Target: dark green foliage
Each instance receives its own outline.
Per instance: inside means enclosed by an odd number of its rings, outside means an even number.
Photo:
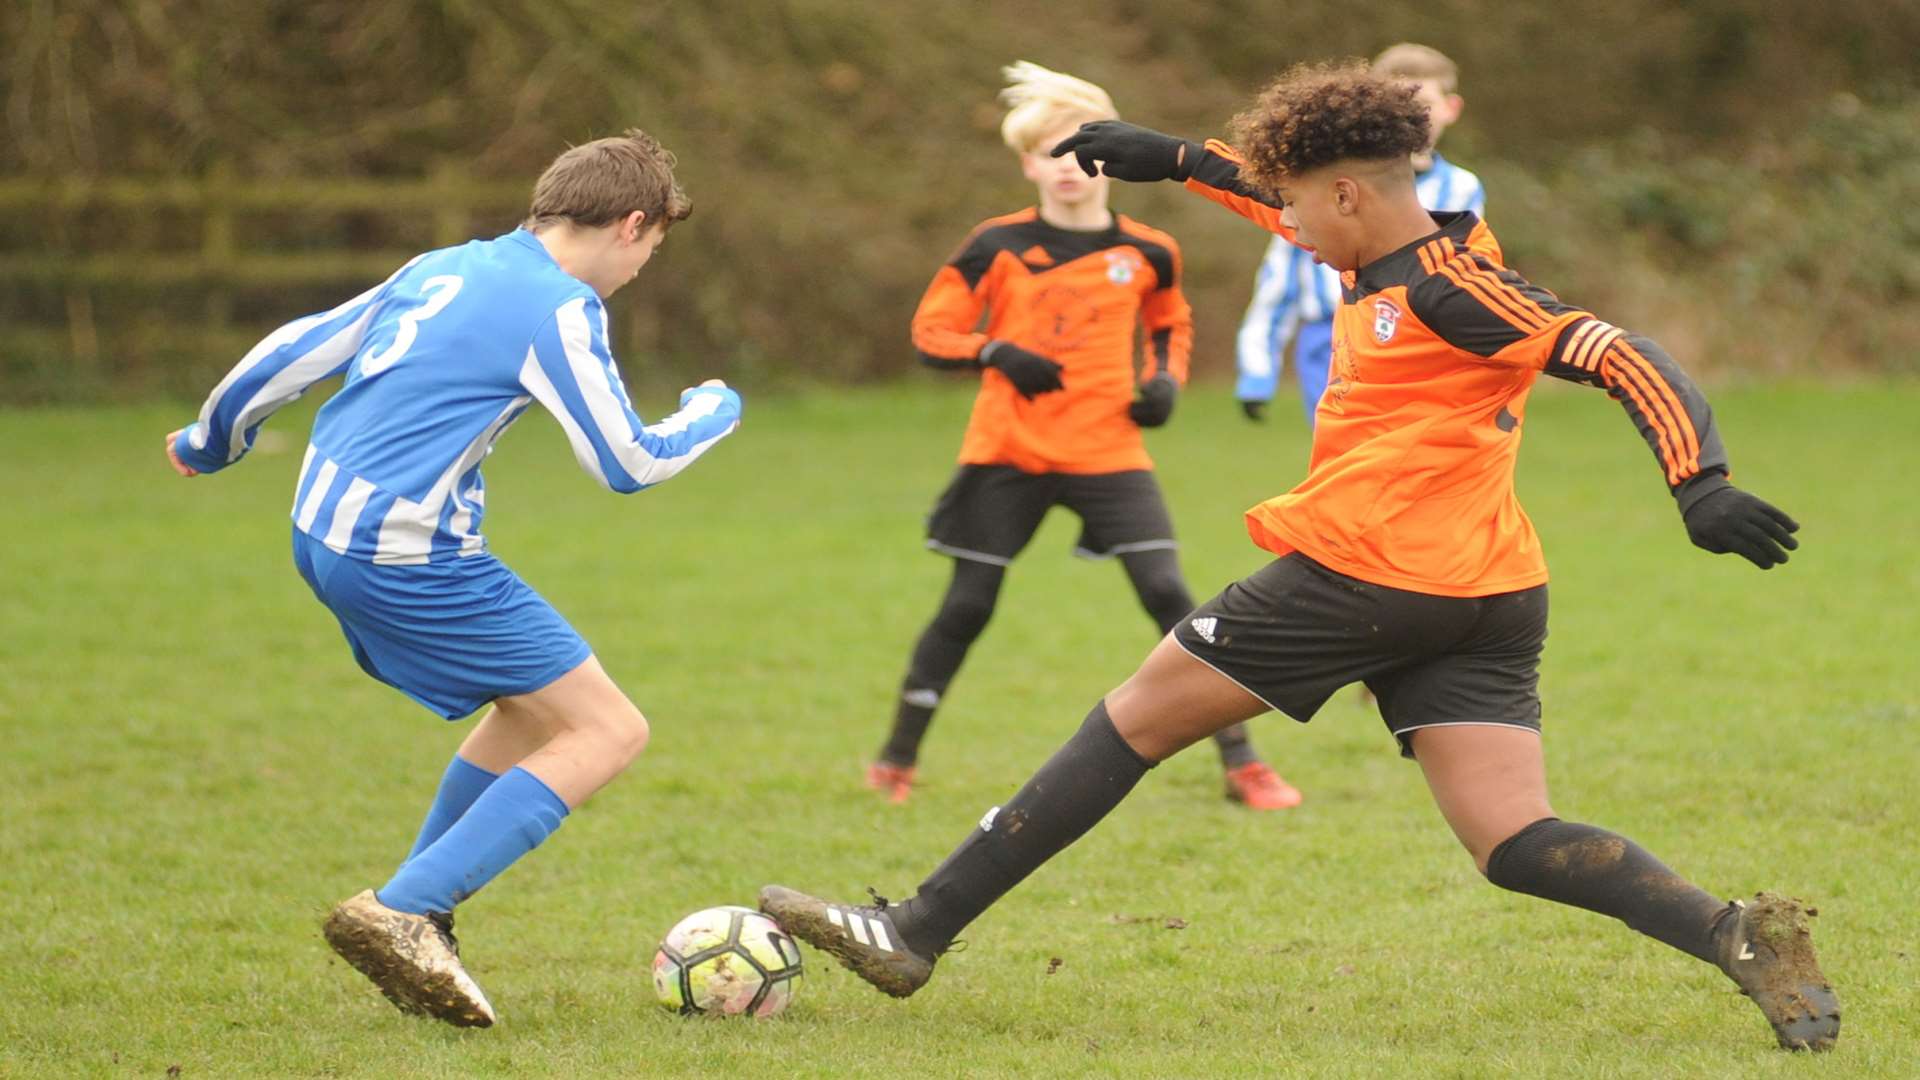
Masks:
[[[0,349],[0,400],[201,388],[258,332],[364,286],[361,255],[405,256],[456,231],[490,233],[513,225],[533,176],[563,146],[639,124],[677,150],[697,212],[665,256],[614,306],[624,354],[668,382],[702,372],[753,382],[884,376],[911,369],[905,322],[927,278],[975,221],[1029,203],[1033,193],[996,137],[998,66],[1022,56],[1105,83],[1129,119],[1190,135],[1215,134],[1266,78],[1298,59],[1373,52],[1399,37],[1430,42],[1460,61],[1469,110],[1443,148],[1490,180],[1491,213],[1522,271],[1676,344],[1690,365],[1913,369],[1920,325],[1912,311],[1920,189],[1913,40],[1920,39],[1920,8],[1886,3],[1632,0],[1590,7],[1384,0],[1361,19],[1334,2],[1107,3],[904,5],[818,0],[736,4],[615,3],[610,0],[453,0],[403,5],[235,0],[21,0],[0,13],[7,136],[0,149],[0,317],[15,331]],[[1221,374],[1263,239],[1243,224],[1175,190],[1124,189],[1115,204],[1181,239],[1199,324],[1198,371]],[[59,187],[111,177],[288,185],[288,198],[210,227],[196,205],[54,206],[8,177]],[[333,208],[300,185],[429,177],[478,187],[455,205]],[[216,232],[239,254],[289,251],[314,260],[305,284],[198,266]]]

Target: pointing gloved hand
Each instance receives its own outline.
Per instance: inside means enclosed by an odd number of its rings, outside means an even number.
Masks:
[[[1125,181],[1149,182],[1173,179],[1183,181],[1189,178],[1203,149],[1200,144],[1118,120],[1104,120],[1085,124],[1051,149],[1051,156],[1059,157],[1071,152],[1087,176],[1100,175],[1095,162],[1103,163],[1106,176]]]
[[[979,355],[982,366],[998,369],[1009,380],[1023,397],[1030,400],[1039,395],[1058,391],[1064,388],[1060,375],[1062,365],[1046,357],[1001,340],[988,342]]]

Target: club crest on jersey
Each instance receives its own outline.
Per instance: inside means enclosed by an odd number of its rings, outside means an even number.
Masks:
[[[1126,285],[1132,281],[1136,270],[1135,259],[1131,253],[1122,251],[1111,251],[1106,254],[1108,280],[1116,284]]]
[[[1402,311],[1391,301],[1384,298],[1376,299],[1373,331],[1377,341],[1382,344],[1389,342],[1394,336]]]

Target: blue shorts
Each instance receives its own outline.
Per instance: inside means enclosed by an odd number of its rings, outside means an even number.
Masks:
[[[539,690],[586,660],[592,652],[585,641],[548,602],[490,553],[421,565],[389,566],[341,556],[297,528],[293,531],[294,563],[319,600],[336,616],[361,668],[448,720],[466,717],[497,697]]]

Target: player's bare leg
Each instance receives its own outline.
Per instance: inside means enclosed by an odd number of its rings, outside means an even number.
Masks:
[[[491,748],[503,754],[516,752],[538,733],[550,733],[538,748],[505,766],[518,765],[537,776],[573,809],[622,772],[644,751],[650,738],[650,726],[642,713],[608,676],[594,656],[546,687],[532,693],[499,698],[494,709],[504,730],[489,737]],[[469,741],[484,734],[478,727]]]
[[[1287,781],[1255,750],[1248,725],[1244,722],[1226,726],[1211,734],[1222,762],[1225,797],[1254,810],[1269,811],[1292,808],[1303,801],[1302,793]],[[1121,564],[1141,603],[1164,635],[1193,612],[1194,603],[1179,569],[1176,554],[1171,548],[1156,548],[1121,554]]]
[[[1535,821],[1555,816],[1548,800],[1542,738],[1536,730],[1512,726],[1483,725],[1423,728],[1412,732],[1413,749],[1441,814],[1483,875],[1494,848]]]
[[[1104,699],[1114,729],[1138,755],[1155,764],[1223,729],[1270,711],[1263,701],[1183,650],[1169,635],[1158,644],[1138,670]]]
[[[790,934],[826,951],[885,993],[905,998],[929,979],[936,959],[949,947],[960,930],[1051,857],[1071,844],[1114,808],[1156,762],[1228,726],[1268,710],[1259,699],[1194,658],[1168,639],[1159,645],[1136,673],[1093,709],[1079,731],[1004,805],[993,808],[910,900],[896,905],[878,897],[872,906],[834,903],[774,884],[762,889],[759,906]]]
[[[1468,725],[1415,729],[1412,746],[1443,816],[1481,870],[1495,885],[1616,917],[1634,929],[1719,967],[1756,1003],[1771,1024],[1783,1049],[1831,1049],[1839,1033],[1839,1000],[1819,968],[1806,926],[1809,913],[1796,901],[1761,893],[1752,904],[1726,903],[1693,885],[1627,838],[1592,826],[1558,820],[1548,802],[1541,742],[1538,732],[1521,727]]]
[[[462,742],[457,752],[463,759],[497,774],[511,768],[544,746],[555,733],[533,720],[503,709],[497,703],[492,705]]]
[[[467,814],[409,860],[378,894],[369,889],[335,906],[323,926],[329,944],[404,1011],[429,1015],[460,1026],[490,1026],[495,1011],[461,962],[452,930],[452,909],[556,829],[562,818],[626,767],[645,747],[649,733],[646,720],[591,657],[538,692],[500,698],[463,743],[458,758],[476,768],[499,774],[521,773],[497,793],[490,787]]]

